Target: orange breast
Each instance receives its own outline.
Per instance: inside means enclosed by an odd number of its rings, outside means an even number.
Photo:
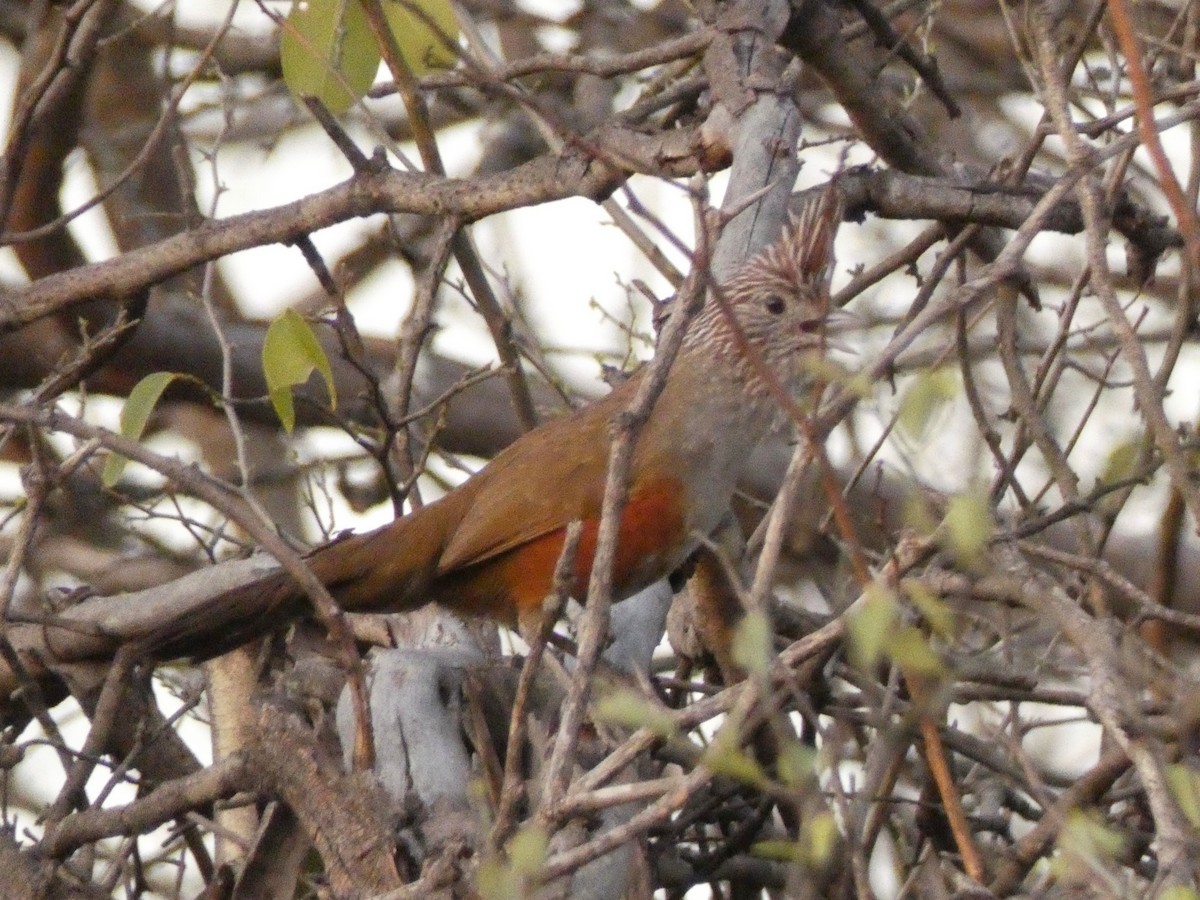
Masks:
[[[436,602],[462,613],[488,617],[515,627],[522,614],[537,609],[551,591],[554,571],[562,551],[566,531],[563,527],[481,563],[443,574],[432,586]],[[677,478],[663,477],[641,485],[631,495],[621,518],[613,581],[615,599],[622,599],[671,572],[687,539],[683,485]],[[597,542],[598,518],[585,519],[575,562],[572,596],[582,599],[589,581]]]

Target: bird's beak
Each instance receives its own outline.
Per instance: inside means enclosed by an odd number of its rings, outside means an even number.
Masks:
[[[840,339],[842,335],[861,330],[864,323],[861,317],[851,311],[841,308],[833,308],[826,314],[823,332],[824,337],[823,346],[827,349],[831,349],[854,355],[856,351],[852,346]]]

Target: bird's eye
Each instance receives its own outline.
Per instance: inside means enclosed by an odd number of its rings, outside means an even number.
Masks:
[[[780,296],[772,294],[766,297],[764,301],[764,307],[771,315],[780,315],[785,311],[786,305],[784,300]]]

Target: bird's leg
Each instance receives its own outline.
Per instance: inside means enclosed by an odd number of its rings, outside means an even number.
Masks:
[[[733,658],[732,648],[734,636],[745,612],[737,572],[746,547],[745,537],[738,522],[729,513],[708,540],[696,551],[691,560],[692,573],[688,579],[686,595],[690,608],[693,628],[702,646],[715,661],[722,680],[728,686],[745,678],[745,673]]]

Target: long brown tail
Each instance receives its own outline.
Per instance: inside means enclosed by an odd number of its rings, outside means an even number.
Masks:
[[[430,600],[430,587],[442,552],[460,517],[458,494],[454,494],[371,532],[341,539],[313,550],[308,559],[308,565],[346,611],[403,611],[417,608]],[[309,607],[303,591],[284,570],[246,560],[243,565],[263,566],[263,576],[238,584],[197,608],[192,615],[176,616],[138,635],[147,653],[161,659],[201,656],[208,658],[249,641],[302,616]],[[214,627],[219,629],[220,640],[214,641]]]
[[[461,517],[462,496],[457,492],[373,531],[348,537],[318,548],[308,558],[313,571],[346,611],[376,611],[399,612],[416,608],[430,601],[430,590],[441,555]]]

